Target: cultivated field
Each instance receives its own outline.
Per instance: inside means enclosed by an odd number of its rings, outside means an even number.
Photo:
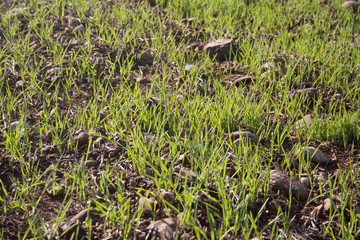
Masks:
[[[310,239],[360,239],[360,110],[360,22],[359,3],[339,0],[49,0],[1,1],[0,56],[0,239]]]

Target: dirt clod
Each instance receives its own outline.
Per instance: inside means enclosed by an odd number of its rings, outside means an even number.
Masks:
[[[347,9],[352,8],[352,9],[354,13],[357,12],[358,8],[360,4],[359,2],[355,1],[347,1],[343,3],[342,6],[342,7]]]
[[[78,147],[82,147],[88,144],[90,136],[88,136],[90,135],[84,132],[82,132],[78,134],[75,138],[75,142],[76,142]]]
[[[174,173],[175,175],[181,177],[179,178],[183,180],[187,179],[187,181],[192,182],[196,180],[196,174],[191,170],[184,167],[183,168],[177,167],[174,168]]]
[[[167,191],[163,191],[161,194],[161,195],[163,199],[171,204],[174,204],[175,202],[175,194],[173,192]]]
[[[294,94],[295,98],[297,96],[302,96],[307,99],[312,100],[318,99],[317,98],[317,92],[316,88],[306,88],[304,89],[300,89],[295,91]]]
[[[295,155],[298,159],[303,158],[307,159],[308,158],[309,158],[311,162],[318,164],[326,164],[330,162],[330,161],[322,151],[313,147],[304,147],[295,153]]]
[[[291,182],[291,186],[290,183],[290,177],[287,175],[278,170],[271,170],[270,173],[270,187],[275,191],[281,191],[285,196],[289,196],[289,192],[290,188],[293,195],[294,196],[300,200],[305,200],[307,199],[309,195],[309,191],[308,190],[304,185],[304,184],[300,182],[296,179],[292,179]]]
[[[143,213],[141,213],[145,216],[151,216],[153,213],[155,206],[155,202],[154,200],[150,198],[143,197],[139,199],[139,208],[143,208]]]
[[[175,219],[173,218],[165,218],[151,223],[147,228],[149,230],[155,230],[156,232],[156,236],[161,239],[173,239],[177,227],[177,223]]]
[[[86,28],[82,25],[77,26],[74,30],[74,33],[78,36],[83,36],[85,34],[86,30]]]
[[[152,65],[154,60],[151,50],[145,50],[147,51],[141,52],[138,53],[138,57],[137,64],[141,66],[145,66]]]
[[[259,142],[259,138],[256,134],[246,131],[239,132],[237,131],[230,134],[231,137],[234,142],[234,144],[238,144],[240,141],[240,139],[246,140],[245,139],[249,141],[253,144],[258,144]]]

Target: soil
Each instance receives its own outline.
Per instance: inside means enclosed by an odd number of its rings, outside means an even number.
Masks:
[[[63,129],[63,138],[73,136],[78,146],[78,151],[70,150],[65,146],[52,144],[52,136],[41,136],[36,129],[29,131],[30,152],[25,154],[24,158],[31,156],[31,163],[45,174],[39,177],[39,181],[52,175],[55,183],[49,186],[39,185],[36,189],[35,197],[41,199],[36,207],[38,214],[45,223],[53,220],[58,214],[54,209],[62,209],[65,203],[63,201],[67,193],[62,191],[61,187],[65,182],[67,173],[71,173],[71,166],[83,160],[86,155],[88,159],[85,165],[89,183],[87,196],[100,195],[110,192],[114,195],[113,202],[119,201],[115,194],[118,188],[115,173],[122,173],[121,185],[126,196],[126,200],[130,200],[131,209],[137,210],[139,201],[138,189],[144,189],[141,193],[146,195],[145,189],[154,193],[158,191],[157,187],[151,179],[154,170],[149,168],[146,175],[140,175],[133,163],[127,160],[126,144],[121,137],[116,138],[117,146],[103,139],[92,139],[93,144],[89,152],[87,146],[92,133],[71,133]],[[102,73],[108,71],[106,62],[109,56],[121,55],[121,62],[133,57],[136,63],[132,70],[139,75],[129,76],[127,84],[133,88],[141,75],[140,84],[143,93],[147,92],[151,77],[157,71],[162,71],[164,64],[173,69],[173,77],[168,83],[168,90],[177,84],[185,84],[182,80],[185,76],[177,70],[177,66],[164,57],[161,61],[154,61],[151,50],[146,48],[145,43],[140,41],[134,50],[130,50],[134,43],[127,43],[123,49],[113,49],[95,38],[98,29],[87,29],[92,32],[90,39],[96,46],[89,59],[93,64],[97,77],[101,78]],[[331,237],[324,235],[324,229],[330,221],[336,237],[341,231],[340,219],[336,216],[332,220],[322,207],[326,197],[318,186],[309,193],[314,200],[307,204],[302,200],[292,200],[289,219],[294,217],[289,234],[298,239],[322,239]],[[360,145],[344,147],[344,144],[314,141],[332,162],[312,169],[329,174],[331,179],[335,179],[339,170],[348,172],[360,158]],[[86,20],[76,20],[76,10],[65,6],[65,19],[73,19],[73,21],[63,21],[53,16],[47,16],[55,21],[53,38],[58,40],[59,47],[66,48],[66,54],[78,50],[87,44],[85,39],[80,38],[71,30],[80,25],[87,26]],[[181,23],[164,22],[165,35],[170,33],[170,29],[176,33],[177,42],[188,43],[183,49],[192,49],[198,53],[198,60],[204,54],[203,47],[207,44],[203,38],[208,34],[205,28],[192,29],[187,23],[194,20],[185,18]],[[223,85],[228,88],[235,87],[251,88],[254,80],[254,73],[236,69],[230,58],[224,57],[213,63],[214,74],[207,79],[223,77]],[[270,221],[278,221],[277,225],[281,228],[282,224],[281,219],[277,218],[277,205],[286,210],[291,200],[279,191],[261,195],[248,209],[255,217],[267,199],[267,211],[263,212],[258,228],[263,229]],[[67,63],[62,66],[54,65],[51,54],[45,51],[46,42],[40,42],[35,33],[30,34],[30,43],[37,55],[47,60],[48,64],[37,77],[39,81],[43,82],[48,94],[54,94],[53,82],[62,81],[64,77],[61,70]],[[35,216],[26,216],[23,210],[9,207],[9,211],[0,216],[0,231],[4,239],[16,239],[20,236],[25,236],[29,219]],[[0,178],[10,200],[14,197],[16,185],[9,178],[17,179],[22,182],[21,163],[6,152],[4,143],[0,143]],[[86,75],[75,79],[80,92],[74,87],[70,98],[72,107],[66,99],[54,111],[61,111],[74,117],[77,113],[76,105],[91,100],[94,92],[90,77]],[[148,228],[154,220],[179,217],[176,211],[167,212],[158,197],[155,215],[143,215],[139,225],[131,228],[132,239],[151,239],[151,229]],[[105,216],[100,214],[93,214],[92,219],[93,226],[91,238],[96,239],[123,239],[117,225],[107,226],[105,232],[103,224]],[[6,73],[6,81],[1,90],[8,89],[15,94],[22,92],[23,80],[14,65],[14,70]],[[77,193],[70,193],[72,200],[65,215],[69,221],[81,211],[88,208],[88,203],[83,201],[84,197]],[[42,120],[38,113],[43,109],[43,102],[34,97],[27,109],[29,113],[26,121],[28,125],[35,126]],[[328,100],[338,90],[324,88],[319,84],[315,86],[311,83],[307,85],[293,85],[294,92],[307,88],[323,89],[320,93],[325,109]],[[197,210],[198,226],[210,238],[209,226],[206,203]],[[205,190],[201,198],[203,202],[210,204],[221,213],[221,207],[211,199],[219,199],[216,188],[209,191],[213,186],[203,186]],[[100,187],[101,171],[115,167],[110,179],[114,184]],[[274,159],[274,169],[281,169],[285,157],[280,150],[269,155]],[[32,31],[28,15],[20,14],[18,16],[23,33]],[[192,238],[194,233],[187,227],[180,226],[178,230],[181,239]],[[349,186],[349,191],[354,191],[352,198],[352,206],[358,210],[360,206],[359,197],[354,186]],[[211,98],[217,90],[210,88],[200,87],[196,90]],[[14,1],[2,1],[1,10],[3,14],[10,10]],[[299,139],[288,139],[283,146],[284,151],[289,151]],[[165,6],[158,6],[152,1],[148,7],[164,15]],[[184,169],[191,168],[190,163],[184,156],[179,163]],[[6,43],[2,29],[0,33],[0,45],[2,50]],[[333,201],[336,206],[341,206],[340,196],[334,194]],[[123,81],[115,76],[112,81],[114,89]],[[270,239],[272,229],[267,229],[262,239]],[[150,98],[149,107],[159,104],[159,100]],[[11,116],[13,123],[20,120],[18,112]],[[102,135],[107,135],[105,130],[100,126],[96,131]],[[162,152],[163,156],[169,153],[169,149],[164,144]],[[175,201],[173,205],[181,211],[181,205]],[[195,182],[197,173],[191,173],[191,179]],[[4,129],[9,128],[2,120],[0,126]],[[349,209],[344,208],[345,217],[349,217]],[[178,172],[173,177],[183,177],[183,172]],[[86,229],[84,222],[79,222],[80,228]],[[230,234],[226,239],[239,239]],[[0,135],[0,142],[4,142],[4,136]],[[42,151],[40,147],[40,137],[42,137]],[[145,130],[143,135],[151,137]],[[216,218],[216,223],[221,224],[220,219]],[[74,66],[78,72],[81,66]],[[282,61],[280,56],[278,61],[280,66]],[[107,117],[105,109],[103,118]],[[27,234],[26,239],[33,238]],[[228,173],[236,174],[236,170]],[[2,192],[1,197],[6,197]],[[62,38],[57,39],[61,34]]]

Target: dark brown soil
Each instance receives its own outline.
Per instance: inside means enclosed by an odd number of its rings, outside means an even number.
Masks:
[[[64,128],[62,134],[64,139],[73,136],[78,149],[73,149],[61,144],[53,145],[51,133],[41,135],[35,128],[29,132],[30,151],[22,156],[26,159],[30,157],[32,166],[36,166],[45,175],[39,176],[39,181],[48,179],[52,176],[55,184],[39,184],[34,195],[35,199],[41,199],[36,206],[36,213],[31,216],[25,215],[25,211],[14,206],[7,206],[7,212],[2,211],[0,218],[0,233],[4,239],[33,238],[27,231],[30,220],[49,222],[59,215],[56,210],[63,209],[66,204],[70,203],[64,217],[69,220],[83,210],[97,205],[93,202],[87,202],[83,200],[103,196],[109,193],[113,195],[113,203],[118,201],[116,194],[120,184],[134,212],[129,213],[131,219],[138,206],[139,192],[144,195],[149,191],[157,194],[159,190],[151,179],[155,172],[149,166],[145,174],[140,174],[133,163],[126,159],[129,153],[127,147],[134,143],[125,141],[120,135],[111,142],[103,139],[99,139],[91,133],[85,136],[80,133],[69,132]],[[121,55],[121,62],[133,57],[135,64],[132,70],[141,76],[140,80],[135,75],[129,77],[126,83],[130,88],[134,88],[136,83],[140,81],[140,87],[145,94],[154,74],[162,71],[164,64],[173,69],[173,77],[167,84],[168,90],[178,84],[186,84],[183,80],[187,77],[178,71],[176,65],[164,57],[161,61],[155,61],[143,42],[139,42],[133,51],[133,43],[126,43],[123,49],[113,49],[95,38],[98,29],[89,29],[93,33],[90,40],[96,44],[96,48],[91,54],[89,61],[93,63],[95,74],[99,78],[108,70],[106,60]],[[302,201],[292,200],[288,218],[293,220],[288,236],[297,239],[330,239],[329,233],[324,236],[325,229],[330,220],[335,236],[339,236],[341,229],[339,215],[329,220],[329,215],[320,208],[327,196],[316,186],[310,193],[313,200],[308,204]],[[311,166],[310,171],[326,172],[332,179],[336,179],[338,171],[352,171],[352,164],[359,162],[360,156],[360,148],[358,144],[344,148],[344,144],[313,141],[318,145],[322,144],[320,149],[327,154],[332,163],[324,166]],[[0,134],[0,179],[8,195],[1,191],[0,197],[12,202],[16,192],[16,185],[22,183],[21,163],[5,149],[5,137]],[[250,89],[255,80],[254,73],[236,69],[231,58],[213,62],[211,75],[205,76],[209,79],[223,78],[223,85],[228,88],[239,87]],[[248,211],[256,216],[266,200],[267,210],[262,213],[258,228],[263,229],[270,221],[277,221],[277,225],[282,229],[281,218],[277,218],[279,205],[281,209],[287,210],[290,203],[290,199],[279,192],[260,194],[258,199],[248,206]],[[165,36],[171,30],[178,42],[188,43],[183,49],[191,49],[198,52],[198,59],[203,55],[202,49],[205,45],[204,39],[208,39],[206,29],[199,27],[195,29],[185,23],[193,21],[185,18],[181,24],[164,22]],[[63,81],[65,76],[53,61],[50,53],[46,52],[46,42],[40,42],[35,33],[31,33],[30,42],[36,54],[49,62],[37,77],[43,83],[48,94],[54,94],[53,82]],[[64,99],[57,110],[74,116],[78,113],[76,106],[93,99],[94,91],[90,76],[85,75],[74,79],[80,91],[73,86],[69,101],[63,92],[59,95]],[[81,24],[86,25],[86,19],[72,25],[53,16],[47,16],[55,21],[53,38],[62,35],[62,40],[58,41],[59,47],[65,48],[66,52],[80,50],[88,40],[79,38],[70,30]],[[203,186],[203,195],[196,197],[201,199],[197,212],[198,226],[210,239],[209,225],[206,204],[212,205],[216,212],[221,215],[220,199],[214,186]],[[131,239],[150,239],[154,235],[147,228],[152,221],[169,217],[178,218],[178,213],[173,210],[167,212],[159,197],[155,196],[159,203],[153,216],[143,216],[139,225],[131,228]],[[88,190],[83,197],[79,192],[64,193],[60,187],[68,182],[67,173],[71,173],[71,167],[82,162],[86,158],[84,169],[87,174]],[[104,227],[105,215],[98,212],[91,214],[92,222],[91,239],[124,239],[117,223]],[[28,116],[26,122],[31,126],[36,126],[42,120],[38,113],[44,106],[41,97],[31,99],[31,104],[27,106]],[[286,139],[281,149],[269,155],[276,169],[285,169],[283,151],[290,151],[293,145],[302,139]],[[21,77],[17,71],[8,71],[5,77],[6,81],[1,87],[2,93],[8,89],[15,94],[22,92]],[[101,172],[111,168],[115,168],[109,179],[113,183],[100,187]],[[328,100],[337,90],[328,88],[318,93],[323,100],[324,110],[328,104]],[[23,33],[32,31],[27,14],[18,16]],[[352,198],[352,208],[360,209],[359,194],[355,192],[357,183],[349,187],[349,191],[354,191]],[[189,227],[179,226],[179,239],[194,237],[194,233]],[[210,83],[209,87],[201,86],[196,90],[210,98],[215,94],[215,90]],[[88,238],[84,220],[79,225],[79,238]],[[2,1],[1,12],[6,13],[12,7],[13,1]],[[149,7],[160,14],[164,14],[165,6],[156,6],[153,1]],[[76,11],[69,7],[65,7],[65,17],[76,17]],[[190,168],[192,163],[185,156],[177,165]],[[2,33],[7,29],[0,29],[0,45],[3,50],[7,41]],[[314,87],[322,89],[321,85],[313,86],[310,82],[309,86],[293,85],[294,91],[305,88]],[[332,198],[336,206],[341,207],[339,191]],[[170,151],[168,145],[160,146],[162,156],[166,156]],[[154,98],[149,100],[149,107],[161,105],[160,101]],[[115,77],[109,81],[115,89],[121,79]],[[99,135],[106,136],[106,130],[100,125],[96,131]],[[10,119],[13,123],[19,120],[20,114],[14,112]],[[266,231],[262,239],[271,239],[271,228]],[[181,204],[175,201],[174,206],[181,212]],[[226,239],[239,239],[236,235],[230,234]],[[349,218],[349,210],[344,208],[344,217]],[[8,128],[5,122],[1,121],[2,129]],[[28,205],[35,202],[31,199],[25,199]],[[116,180],[120,172],[122,176],[120,182]],[[221,219],[215,218],[216,224],[221,224]],[[87,147],[91,138],[92,144],[89,151]],[[181,179],[181,172],[173,175]],[[80,70],[81,66],[74,65],[74,69]],[[259,92],[256,97],[261,98],[263,93]],[[104,109],[104,119],[108,117]],[[40,137],[43,141],[40,149]],[[289,120],[284,117],[284,124]],[[144,131],[143,136],[150,135]],[[233,174],[236,170],[228,172]],[[65,62],[63,68],[67,67]]]

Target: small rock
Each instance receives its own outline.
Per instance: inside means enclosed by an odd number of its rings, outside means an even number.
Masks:
[[[137,64],[141,66],[143,66],[152,65],[153,63],[153,56],[150,50],[146,50],[146,51],[139,53],[137,59]]]
[[[295,124],[296,128],[308,127],[308,128],[312,125],[313,121],[312,116],[311,118],[311,114],[309,114],[305,115],[302,119],[298,120]]]
[[[75,138],[76,139],[74,139],[77,144],[78,147],[82,147],[88,144],[90,136],[86,133],[84,132],[82,132],[78,134]]]
[[[220,39],[209,43],[204,46],[204,51],[209,54],[210,57],[212,58],[216,58],[216,60],[221,61],[223,61],[229,59],[232,51],[233,43],[233,39]]]
[[[325,213],[329,212],[329,211],[331,207],[331,200],[328,198],[324,200],[323,205],[324,206],[323,210]]]
[[[343,3],[342,6],[344,8],[348,9],[352,8],[352,9],[354,13],[357,12],[358,8],[360,4],[359,2],[355,1],[347,1]]]
[[[323,209],[323,205],[318,205],[320,206],[315,207],[313,210],[310,214],[311,218],[315,221],[316,221],[321,213],[322,213]]]
[[[334,95],[334,99],[341,99],[342,98],[342,94],[338,93]]]
[[[174,170],[174,174],[178,176],[183,180],[187,179],[187,181],[192,182],[196,180],[196,174],[191,170],[184,167],[183,168],[177,167],[175,167]]]
[[[317,185],[319,186],[323,186],[327,184],[328,182],[328,175],[326,173],[322,172],[321,172],[317,175],[316,179],[317,181]]]
[[[165,219],[161,219],[150,224],[147,228],[147,230],[151,230],[152,229],[157,231],[157,237],[164,240],[167,239],[173,239],[177,227],[177,223],[175,219],[171,218],[163,218]]]
[[[25,82],[22,80],[20,80],[16,82],[16,88],[20,88],[24,86]]]
[[[290,184],[290,177],[287,175],[278,170],[271,170],[270,173],[270,187],[275,191],[281,191],[284,195],[289,196]],[[307,199],[309,195],[309,191],[308,190],[302,183],[295,179],[292,179],[291,184],[291,189],[293,196],[294,196],[300,200],[305,200]]]
[[[51,196],[55,197],[64,196],[65,194],[65,186],[64,184],[60,184],[60,185],[55,186],[49,189],[47,189],[47,193]]]
[[[190,161],[189,157],[185,154],[181,154],[178,159],[178,163],[179,162],[183,164],[191,164]]]
[[[69,222],[64,224],[60,227],[61,235],[62,233],[63,238],[68,239],[72,239],[77,233],[77,239],[81,239],[87,236],[86,231],[81,225],[83,221],[85,221],[86,218],[89,214],[90,218],[94,213],[94,209],[84,209],[72,218],[71,218]]]
[[[301,177],[301,183],[303,183],[305,187],[306,186],[308,188],[310,188],[311,184],[310,179],[307,177]]]
[[[297,90],[294,92],[294,96],[302,96],[306,98],[306,99],[315,100],[317,97],[317,92],[316,88],[304,88],[306,89],[301,89]]]
[[[243,84],[249,84],[253,82],[254,80],[255,79],[251,76],[247,76],[249,75],[241,77],[240,77],[235,80],[231,82],[229,82],[231,85],[239,87],[240,86]]]
[[[169,191],[163,191],[161,194],[162,198],[169,203],[173,205],[175,202],[175,200],[176,198],[174,193]]]
[[[185,73],[188,74],[196,74],[196,73],[200,75],[203,74],[203,71],[194,65],[193,65],[189,64],[191,65],[186,65],[185,68]]]
[[[85,220],[88,215],[88,212],[90,217],[95,215],[95,210],[91,208],[89,209],[85,209],[81,211],[69,220],[72,222],[79,222],[77,221],[81,222],[85,221]]]
[[[139,201],[139,208],[143,208],[143,210],[142,214],[145,216],[151,216],[155,207],[155,202],[154,200],[150,198],[142,197]]]
[[[24,8],[15,8],[9,11],[12,17],[21,17],[19,16],[25,14],[30,14],[34,13],[34,9],[30,7],[26,7]]]
[[[317,149],[313,147],[304,147],[295,153],[295,157],[300,158],[301,156],[304,157],[306,160],[308,156],[310,160],[310,161],[317,164],[326,164],[330,162],[330,161],[320,149]]]
[[[82,25],[77,26],[74,30],[74,33],[78,36],[84,36],[84,35],[86,31],[85,27]]]
[[[231,132],[230,136],[234,142],[234,144],[236,144],[240,142],[240,136],[242,136],[242,139],[246,139],[251,141],[251,143],[255,144],[259,143],[259,138],[256,134],[246,131],[239,132],[237,131],[232,133]]]

